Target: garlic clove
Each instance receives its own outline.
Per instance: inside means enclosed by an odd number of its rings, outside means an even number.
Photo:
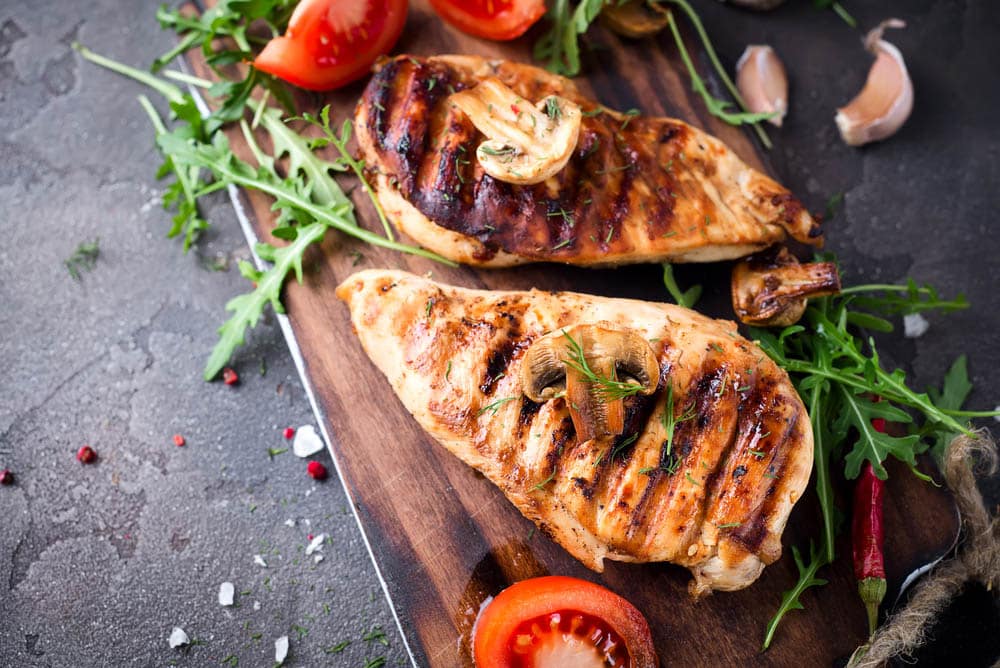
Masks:
[[[887,28],[905,28],[905,23],[898,19],[888,19],[869,32],[865,40],[866,48],[877,56],[869,72],[866,82],[860,93],[845,106],[837,110],[835,121],[843,139],[848,145],[857,146],[887,138],[895,133],[907,120],[912,110],[913,102],[913,86],[902,55],[894,45],[882,39],[883,31]]]
[[[749,110],[756,113],[777,113],[767,121],[780,128],[787,112],[788,92],[788,83],[784,66],[774,50],[769,45],[748,45],[736,65],[737,75],[737,86]]]

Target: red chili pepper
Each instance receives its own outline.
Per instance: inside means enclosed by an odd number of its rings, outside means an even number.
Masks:
[[[307,466],[308,475],[314,479],[319,480],[323,480],[327,478],[328,473],[326,467],[321,462],[315,461],[310,461]]]
[[[0,485],[12,485],[14,482],[14,474],[8,469],[0,470]]]
[[[88,445],[84,445],[76,452],[76,457],[78,461],[84,464],[90,464],[97,460],[97,453]]]
[[[515,114],[519,114],[521,112],[520,111],[516,104],[511,104],[511,108],[512,110]]]
[[[175,445],[179,447],[183,447],[186,443],[185,438],[179,434],[175,434],[173,437],[173,441]]]
[[[239,382],[238,374],[231,368],[227,367],[223,369],[223,382],[227,385],[233,385]]]
[[[285,439],[292,439],[295,434],[295,429],[291,427],[286,427],[284,430],[283,435]]]
[[[883,545],[883,498],[885,483],[877,477],[870,462],[865,462],[855,488],[852,529],[854,572],[858,584],[859,595],[866,607],[870,634],[874,632],[877,625],[879,607],[886,593],[887,585],[884,566]],[[876,424],[877,418],[871,422],[876,430],[885,433],[885,421]]]

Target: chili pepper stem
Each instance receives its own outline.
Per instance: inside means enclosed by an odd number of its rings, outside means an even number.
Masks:
[[[867,577],[862,579],[858,583],[858,589],[859,595],[865,605],[867,613],[869,628],[869,636],[873,634],[877,626],[879,607],[886,594],[887,582],[885,578],[873,577]]]

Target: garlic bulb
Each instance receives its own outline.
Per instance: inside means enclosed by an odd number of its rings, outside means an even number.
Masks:
[[[736,84],[750,111],[758,113],[776,112],[776,115],[767,120],[779,128],[787,111],[788,93],[788,84],[784,66],[773,49],[767,45],[748,45],[736,65],[737,74]]]
[[[882,39],[883,31],[887,28],[905,28],[905,23],[898,19],[888,19],[869,32],[865,40],[866,48],[877,56],[871,68],[864,86],[860,93],[845,106],[837,110],[835,121],[844,141],[853,147],[884,139],[894,134],[907,120],[912,110],[913,100],[913,87],[902,55],[894,45]]]

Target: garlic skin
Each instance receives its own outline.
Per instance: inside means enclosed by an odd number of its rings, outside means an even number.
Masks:
[[[767,121],[780,128],[787,112],[788,96],[788,84],[785,69],[773,48],[767,45],[748,45],[736,65],[736,84],[750,111],[757,113],[777,113]]]
[[[913,104],[913,86],[902,55],[894,45],[882,39],[883,31],[887,28],[905,28],[905,23],[898,19],[888,19],[869,32],[865,40],[866,48],[877,56],[869,72],[866,82],[860,93],[845,106],[838,109],[835,120],[843,140],[850,146],[859,146],[891,137],[903,125],[910,115]]]

